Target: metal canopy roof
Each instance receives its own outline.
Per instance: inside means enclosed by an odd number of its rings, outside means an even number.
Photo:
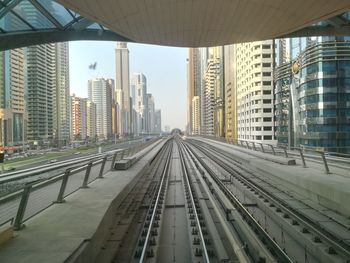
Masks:
[[[122,41],[132,41],[127,38],[121,36],[102,25],[90,20],[52,0],[2,0],[0,3],[0,50],[39,44],[72,40],[99,40]]]
[[[0,50],[38,44],[74,40],[100,40],[121,41],[190,47],[211,46],[258,40],[292,36],[329,35],[350,35],[350,0],[344,0],[262,0],[150,0],[144,1],[134,0],[0,0]]]

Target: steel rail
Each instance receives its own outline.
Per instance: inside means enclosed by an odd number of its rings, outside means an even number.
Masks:
[[[279,206],[290,214],[302,224],[307,227],[317,235],[326,240],[329,244],[333,246],[344,255],[348,258],[350,258],[350,249],[348,245],[344,243],[339,242],[337,237],[325,229],[317,225],[312,221],[290,207],[285,205],[285,203],[277,197],[267,191],[260,186],[251,181],[243,176],[238,170],[231,167],[217,157],[213,154],[210,154],[210,152],[202,146],[197,145],[197,150],[199,146],[203,150],[199,150],[203,153],[206,152],[208,157],[209,157],[228,172],[231,174],[235,173],[239,175],[241,179],[248,185],[254,189],[257,190],[271,201]],[[243,170],[238,164],[234,164],[239,168]],[[221,153],[224,158],[228,158],[228,157]],[[216,153],[220,153],[219,151],[215,151]]]
[[[209,263],[210,261],[206,246],[205,241],[200,223],[200,222],[195,204],[193,195],[193,191],[192,186],[189,179],[188,168],[184,160],[184,149],[180,145],[182,144],[178,143],[180,156],[180,160],[181,162],[182,168],[188,189],[189,189],[190,198],[193,209],[195,216],[196,222],[199,232],[199,237],[200,235],[202,250],[203,248],[205,262]]]
[[[163,190],[163,185],[168,172],[169,165],[171,160],[172,148],[170,148],[167,157],[165,166],[162,173],[161,180],[160,185],[159,183],[159,188],[156,199],[153,209],[151,218],[149,224],[149,225],[143,246],[139,261],[140,263],[144,262],[146,255],[146,250],[147,250],[151,232],[152,227],[155,217],[159,202],[160,196]]]
[[[256,220],[230,190],[226,186],[218,177],[203,159],[192,149],[187,145],[185,146],[201,164],[206,170],[218,186],[233,204],[237,209],[237,210],[242,216],[245,220],[250,222],[254,227],[254,228],[262,237],[269,246],[275,252],[277,259],[281,262],[289,263],[293,263],[292,259],[286,254],[283,250],[271,237]]]

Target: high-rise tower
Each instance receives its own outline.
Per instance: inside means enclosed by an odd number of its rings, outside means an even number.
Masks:
[[[53,104],[54,104],[53,115],[53,119],[54,139],[57,140],[57,145],[60,147],[68,144],[70,140],[70,108],[70,99],[69,76],[69,48],[68,42],[64,42],[55,44],[56,62],[56,88],[55,88]]]
[[[304,37],[289,39],[289,61],[277,61],[278,66],[275,71],[275,115],[276,135],[278,143],[287,145],[292,148],[301,146],[317,150],[332,152],[350,153],[350,129],[349,120],[350,116],[349,91],[350,77],[348,73],[350,68],[350,43],[348,37]],[[283,43],[279,42],[278,50],[283,51]]]
[[[235,45],[228,45],[224,47],[224,55],[225,59],[224,64],[224,78],[225,100],[225,129],[226,127],[225,135],[228,140],[237,140],[237,119],[236,96],[236,82],[235,75],[236,77],[235,60]]]
[[[52,144],[53,138],[53,126],[54,122],[53,117],[55,92],[56,88],[55,51],[55,44],[43,44],[45,45],[34,46],[26,48],[26,56],[27,70],[26,79],[28,94],[27,107],[28,105],[28,140],[34,144],[43,144],[48,145]]]
[[[96,128],[97,136],[102,139],[106,139],[111,136],[112,132],[112,89],[114,84],[112,80],[106,80],[103,78],[96,78],[88,81],[88,96],[89,100],[96,104]]]
[[[187,98],[188,106],[187,110],[188,118],[187,116],[188,122],[188,132],[193,135],[193,131],[192,122],[193,124],[192,115],[192,101],[194,96],[196,96],[200,97],[201,91],[202,80],[201,79],[201,54],[200,49],[196,48],[191,48],[189,49],[188,58],[188,73],[187,77],[188,83]],[[198,133],[198,131],[196,128],[196,132]],[[197,112],[200,114],[200,111]]]
[[[272,40],[246,43],[236,45],[236,57],[235,65],[236,69],[237,105],[238,133],[238,139],[267,143],[275,143],[274,138],[274,124],[273,101],[273,55],[274,49]]]
[[[13,50],[8,50],[0,53],[0,146],[5,148],[1,150],[9,149],[8,146],[15,150],[21,150],[26,141],[27,117],[25,95],[26,94],[24,82],[25,69],[24,68],[24,55],[22,49],[15,49]]]
[[[127,43],[122,42],[118,42],[116,49],[116,93],[121,93],[122,97],[120,103],[121,119],[120,134],[126,135],[131,133],[131,124],[130,101],[130,88],[129,65],[129,51],[127,47]]]
[[[147,98],[147,91],[146,76],[141,73],[134,73],[132,77],[132,93],[133,109],[136,113],[134,123],[134,133],[138,134],[142,133],[146,133],[146,120]]]

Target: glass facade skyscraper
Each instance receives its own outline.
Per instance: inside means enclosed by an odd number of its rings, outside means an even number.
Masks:
[[[303,146],[318,150],[324,150],[330,152],[337,152],[350,153],[350,147],[350,39],[345,37],[315,37],[307,38],[290,39],[290,52],[291,62],[286,62],[278,66],[275,73],[275,109],[276,135],[278,142],[288,144],[290,141],[292,146]],[[290,67],[295,60],[299,67],[298,72],[293,75]]]

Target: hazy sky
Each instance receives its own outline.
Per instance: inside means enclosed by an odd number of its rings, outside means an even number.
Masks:
[[[186,67],[187,49],[128,43],[128,47],[130,52],[130,75],[134,72],[141,72],[147,77],[147,92],[152,93],[155,98],[155,103],[156,109],[161,109],[162,113],[162,129],[166,125],[170,125],[171,128],[179,127],[184,130],[186,123],[186,102],[187,76]],[[70,87],[71,93],[81,97],[87,97],[87,82],[89,78],[98,77],[111,78],[115,79],[115,52],[116,42],[88,41],[76,41],[70,43]],[[96,70],[91,70],[87,67],[94,62],[97,62]]]

